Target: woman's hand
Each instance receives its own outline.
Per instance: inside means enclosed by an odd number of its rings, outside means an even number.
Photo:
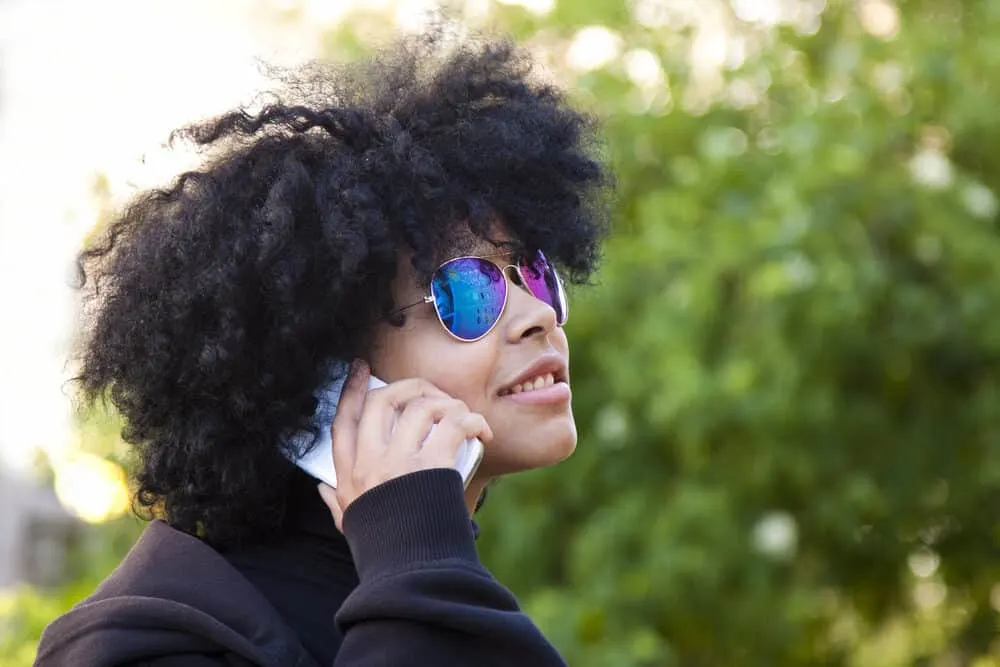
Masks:
[[[402,380],[367,392],[370,370],[365,362],[355,361],[345,384],[332,426],[333,457],[337,478],[337,489],[321,483],[319,492],[333,515],[338,529],[342,530],[343,515],[353,501],[367,491],[391,479],[422,470],[453,467],[459,448],[466,438],[475,437],[486,443],[493,439],[492,431],[482,415],[470,411],[465,403],[449,396],[429,382],[419,379]],[[433,433],[423,442],[430,428],[436,424]]]

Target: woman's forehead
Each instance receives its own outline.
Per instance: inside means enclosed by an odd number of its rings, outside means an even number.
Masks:
[[[506,241],[495,243],[486,240],[480,239],[475,241],[470,241],[465,243],[457,244],[450,248],[443,260],[446,261],[453,258],[466,256],[497,257],[510,256],[516,254],[519,249],[519,245],[511,241]]]
[[[454,229],[450,235],[452,241],[450,250],[454,253],[476,255],[517,252],[522,246],[520,240],[513,235],[505,224],[495,219],[486,231],[474,231],[470,226],[461,225]]]
[[[421,284],[429,280],[433,271],[442,264],[458,257],[488,257],[496,261],[514,261],[522,251],[521,244],[507,235],[499,235],[489,238],[480,237],[469,232],[454,235],[446,244],[442,245],[434,256],[425,258],[431,261],[431,263],[416,262],[412,252],[405,252],[400,258],[402,262],[400,267],[407,273],[414,284]],[[426,268],[417,268],[421,263]]]

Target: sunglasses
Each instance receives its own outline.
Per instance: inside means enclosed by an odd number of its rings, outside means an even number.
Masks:
[[[568,318],[568,304],[562,281],[543,253],[539,251],[530,261],[522,261],[515,265],[500,265],[487,256],[467,256],[451,259],[436,269],[431,278],[429,294],[420,301],[401,308],[396,312],[402,312],[421,304],[433,304],[440,322],[449,334],[462,342],[474,342],[488,335],[500,320],[508,300],[508,274],[514,283],[555,310],[558,325],[562,326]]]

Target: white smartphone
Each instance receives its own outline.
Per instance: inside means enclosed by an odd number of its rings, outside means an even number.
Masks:
[[[317,396],[317,408],[313,417],[318,433],[314,447],[300,458],[291,458],[292,462],[314,477],[336,488],[337,480],[332,453],[331,427],[349,367],[347,364],[337,364],[333,374],[334,380],[320,390]],[[459,448],[454,467],[461,475],[466,488],[478,468],[483,456],[484,448],[480,440],[476,438],[470,438],[465,440]],[[375,377],[370,375],[368,391],[387,385],[386,383]],[[301,441],[307,442],[311,434],[305,433],[295,437]]]

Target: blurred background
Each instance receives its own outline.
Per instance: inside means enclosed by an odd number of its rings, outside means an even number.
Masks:
[[[607,147],[620,178],[613,236],[596,287],[577,291],[570,324],[580,448],[566,464],[501,482],[481,514],[481,557],[575,666],[999,666],[1000,651],[1000,0],[463,0],[447,5],[467,25],[507,30],[532,49],[581,105],[604,118]],[[258,61],[288,65],[315,57],[353,58],[395,31],[418,30],[437,3],[419,0],[0,0],[0,667],[27,667],[45,624],[87,594],[114,567],[144,526],[128,514],[127,456],[114,415],[74,411],[66,356],[73,332],[72,257],[88,235],[137,189],[165,182],[195,157],[163,146],[172,128],[249,101],[265,85]]]

